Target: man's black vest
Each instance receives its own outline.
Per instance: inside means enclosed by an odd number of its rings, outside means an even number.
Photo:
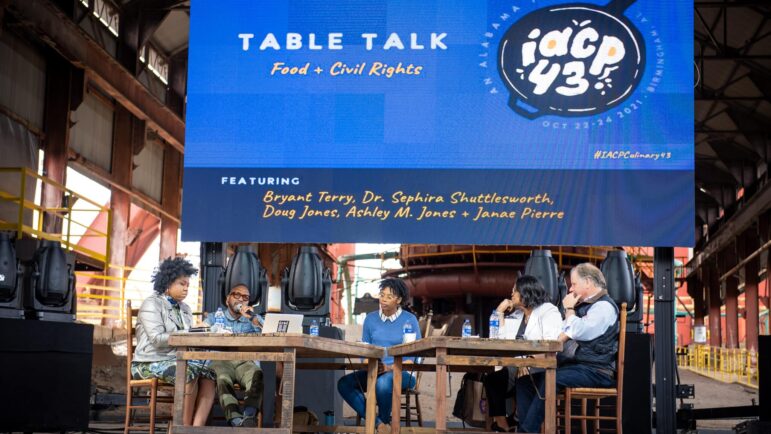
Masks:
[[[575,355],[574,363],[577,363],[594,366],[601,369],[616,370],[616,358],[618,350],[618,344],[619,322],[615,321],[613,325],[610,327],[599,337],[589,341],[583,341],[577,340],[578,346]],[[605,301],[611,304],[615,310],[618,319],[618,308],[614,301],[606,294],[591,303],[583,303],[577,306],[575,310],[576,316],[580,318],[585,316],[594,303]]]

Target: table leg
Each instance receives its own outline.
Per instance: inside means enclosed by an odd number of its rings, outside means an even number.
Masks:
[[[402,357],[394,357],[393,370],[392,368],[393,376],[392,409],[391,426],[391,433],[396,434],[400,432],[401,399],[402,391]]]
[[[282,395],[281,421],[279,427],[288,429],[291,434],[292,430],[295,388],[295,375],[296,353],[296,348],[284,349],[285,354],[291,354],[291,360],[283,363],[283,373],[281,383]]]
[[[184,409],[186,376],[187,360],[181,359],[180,354],[187,349],[185,348],[179,348],[177,353],[174,397],[173,416],[172,426],[180,426],[184,425]]]
[[[276,362],[276,372],[275,377],[276,379],[274,397],[274,410],[273,427],[279,427],[281,422],[281,418],[283,395],[282,391],[283,385],[282,383],[284,366],[284,362]]]
[[[370,434],[374,434],[376,429],[376,385],[378,373],[378,367],[379,359],[370,358],[368,361],[368,367],[366,401],[365,426],[366,433]]]
[[[440,358],[447,355],[447,351],[446,348],[437,348],[436,351],[437,360],[436,369],[436,383],[435,394],[436,392],[435,424],[437,432],[446,432],[446,396],[447,374],[447,366],[437,362]]]
[[[545,408],[544,431],[546,434],[555,433],[556,431],[556,368],[546,368],[545,379]]]

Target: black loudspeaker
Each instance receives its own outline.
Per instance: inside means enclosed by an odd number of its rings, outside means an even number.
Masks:
[[[23,270],[20,262],[17,257],[16,252],[9,234],[5,232],[0,232],[0,317],[24,319],[23,294]]]
[[[202,311],[207,312],[215,312],[221,305],[221,300],[222,287],[224,280],[224,270],[225,258],[224,251],[225,247],[223,243],[211,242],[203,242],[200,244],[201,264],[201,278],[203,290],[203,302]]]
[[[626,303],[630,309],[635,306],[635,278],[631,262],[624,250],[612,250],[607,252],[607,255],[600,265],[600,269],[604,275],[607,285],[608,294],[619,306],[623,303]]]
[[[558,301],[559,302],[555,303],[558,308],[563,316],[564,318],[564,308],[562,304],[562,301],[567,294],[568,289],[565,277],[565,271],[560,272],[558,280]]]
[[[623,401],[623,433],[628,434],[652,434],[653,400],[652,375],[653,369],[653,356],[652,335],[640,333],[628,333],[626,335],[625,365]]]
[[[252,246],[245,245],[243,246],[238,246],[235,253],[230,259],[225,270],[220,300],[223,304],[232,288],[240,284],[244,285],[249,289],[250,295],[250,303],[253,307],[255,312],[262,315],[266,312],[267,308],[268,281],[267,276],[267,272],[261,263]]]
[[[613,250],[608,252],[606,257],[599,266],[606,280],[609,295],[619,306],[623,303],[627,303],[627,310],[628,314],[627,323],[627,331],[642,332],[642,303],[638,303],[638,300],[642,300],[642,286],[639,274],[635,275],[632,265],[625,250]]]
[[[635,333],[643,333],[643,313],[644,308],[643,301],[643,293],[644,289],[641,278],[641,273],[637,273],[635,276],[635,286],[636,302],[632,310],[628,309],[627,326],[627,331]]]
[[[526,262],[525,267],[524,274],[536,277],[541,283],[549,296],[552,303],[559,306],[561,303],[561,299],[559,289],[559,277],[557,269],[557,264],[553,258],[550,250],[534,250]]]
[[[304,324],[309,324],[312,319],[328,317],[330,310],[329,302],[331,291],[331,270],[325,267],[317,248],[313,246],[302,246],[299,250],[297,255],[293,258],[291,266],[285,269],[282,275],[281,287],[282,291],[282,313],[292,313],[305,315]]]
[[[76,309],[75,294],[74,253],[65,251],[58,242],[46,240],[23,239],[16,241],[16,249],[25,271],[25,283],[24,306],[28,313],[28,318],[35,318],[45,320],[71,322],[75,320]]]
[[[91,373],[93,353],[93,325],[86,324],[40,321],[22,321],[11,319],[0,319],[0,382],[5,392],[0,394],[0,432],[49,432],[88,431],[91,387]]]

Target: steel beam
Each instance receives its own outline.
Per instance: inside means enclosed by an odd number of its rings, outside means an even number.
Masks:
[[[709,279],[709,287],[707,292],[708,306],[709,328],[710,333],[709,342],[711,346],[718,347],[722,345],[721,303],[720,294],[720,289],[719,272],[717,263],[710,263],[707,268]]]
[[[162,187],[162,197],[161,204],[164,210],[170,215],[177,216],[181,214],[181,203],[182,155],[174,149],[167,148],[164,152]],[[180,222],[161,216],[160,260],[162,260],[168,257],[172,257],[176,256],[177,236]]]
[[[656,362],[655,374],[656,378],[656,432],[671,433],[676,432],[675,370],[675,359],[674,328],[675,324],[674,305],[675,296],[674,281],[674,249],[670,247],[655,247],[654,252],[654,274],[655,322],[656,328],[654,345]]]
[[[738,348],[739,341],[738,300],[738,278],[735,274],[727,277],[724,283],[725,287],[725,298],[724,303],[726,307],[725,321],[726,327],[725,339],[726,347],[730,349]],[[730,246],[726,249],[729,252],[721,252],[720,257],[721,268],[720,272],[722,273],[731,268],[736,262],[736,251]]]
[[[59,184],[65,185],[69,146],[69,135],[70,125],[69,116],[71,108],[71,89],[74,78],[72,72],[74,68],[57,56],[53,55],[48,58],[45,109],[45,139],[43,143],[45,154],[43,162],[43,175]],[[42,188],[41,197],[41,205],[47,209],[57,209],[61,207],[64,192],[51,184],[45,183]],[[43,230],[48,233],[61,234],[62,230],[62,214],[43,212]]]
[[[12,0],[7,12],[14,16],[22,26],[39,37],[40,41],[50,46],[75,66],[85,69],[89,79],[130,111],[136,117],[147,122],[148,127],[157,131],[163,138],[180,152],[184,152],[184,121],[158,99],[140,82],[114,58],[89,37],[87,33],[73,22],[53,4],[46,0]]]
[[[745,264],[744,283],[745,302],[746,348],[757,351],[758,347],[759,324],[758,275],[760,263],[760,257],[758,254]],[[760,243],[758,232],[754,228],[749,230],[743,235],[745,253],[744,251],[743,257],[757,249]],[[767,218],[767,215],[760,218]]]
[[[722,225],[714,234],[710,234],[710,240],[703,248],[701,252],[695,255],[688,265],[690,270],[695,270],[705,264],[720,250],[732,242],[751,225],[754,223],[758,216],[767,210],[771,209],[771,183],[766,183],[762,188],[745,202],[743,206],[726,221]]]
[[[125,270],[128,242],[128,234],[130,223],[131,196],[123,190],[111,188],[110,207],[112,211],[112,220],[110,230],[110,249],[108,258],[109,264],[107,273],[116,280],[108,280],[106,284],[120,291],[124,286],[123,278],[127,277]],[[116,105],[114,117],[114,128],[112,150],[112,177],[115,182],[128,188],[132,186],[133,161],[132,142],[134,138],[134,117],[122,105]],[[113,299],[105,299],[102,306],[121,307],[120,302]],[[102,324],[110,327],[120,319],[105,318]],[[124,299],[121,293],[120,300]]]

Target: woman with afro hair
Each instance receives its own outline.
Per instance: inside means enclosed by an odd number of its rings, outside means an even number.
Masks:
[[[191,276],[198,273],[192,264],[183,258],[167,258],[160,263],[152,278],[154,293],[143,301],[139,312],[136,328],[137,345],[132,362],[131,371],[133,379],[158,378],[165,383],[174,384],[176,377],[175,349],[168,345],[169,335],[174,332],[189,329],[193,320],[191,309],[183,301],[187,295]],[[204,426],[215,398],[215,374],[206,361],[190,360],[187,365],[183,421],[185,425]]]

